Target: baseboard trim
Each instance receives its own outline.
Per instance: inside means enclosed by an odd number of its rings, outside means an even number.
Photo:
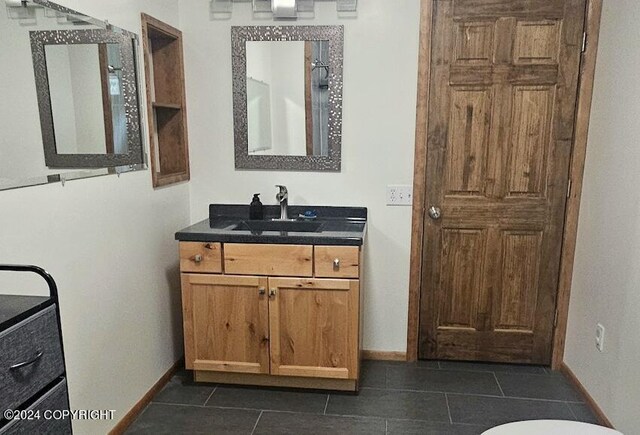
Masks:
[[[600,424],[609,428],[613,428],[611,421],[606,416],[602,410],[595,401],[570,368],[563,362],[560,366],[560,372],[565,375],[574,386],[584,396],[587,406],[590,408],[597,418]]]
[[[370,360],[393,361],[407,361],[407,356],[406,352],[382,351],[366,350],[362,350],[361,355],[362,359]]]
[[[139,416],[155,395],[159,393],[162,389],[170,380],[182,365],[184,361],[181,359],[173,364],[169,369],[151,388],[125,415],[114,427],[108,434],[111,435],[122,435],[125,431],[135,420]]]

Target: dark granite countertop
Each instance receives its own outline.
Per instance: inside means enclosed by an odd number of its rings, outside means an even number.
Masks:
[[[0,295],[0,331],[4,330],[30,316],[45,307],[53,303],[52,297],[5,295]]]
[[[175,234],[175,239],[181,241],[236,243],[291,244],[342,245],[361,246],[365,238],[367,217],[367,209],[362,207],[293,206],[289,206],[289,216],[293,218],[310,210],[315,211],[318,217],[313,221],[321,225],[317,232],[277,231],[262,231],[234,230],[241,222],[249,220],[249,205],[236,205],[210,204],[209,218],[186,228]],[[268,205],[264,207],[266,221],[279,217],[280,210],[279,206]]]

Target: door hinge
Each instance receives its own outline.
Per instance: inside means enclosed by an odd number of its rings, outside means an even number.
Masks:
[[[570,198],[571,194],[572,186],[572,181],[571,178],[568,182],[566,198]]]
[[[585,32],[583,32],[583,36],[582,47],[581,51],[583,54],[586,50],[587,44],[587,33]]]
[[[557,327],[558,319],[558,310],[556,309],[555,311],[553,324],[554,328]]]

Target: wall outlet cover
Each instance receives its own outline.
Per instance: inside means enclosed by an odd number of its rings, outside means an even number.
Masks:
[[[411,206],[413,199],[413,191],[412,186],[406,185],[387,185],[387,205],[392,206]]]

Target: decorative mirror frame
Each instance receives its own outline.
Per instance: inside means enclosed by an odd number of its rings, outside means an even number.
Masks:
[[[110,29],[30,31],[31,46],[45,159],[45,164],[50,168],[100,168],[142,164],[144,160],[137,83],[136,56],[134,46],[137,42],[137,35],[123,30],[116,32]],[[99,44],[99,43],[118,44],[122,63],[122,90],[125,103],[128,154],[58,154],[56,144],[45,49],[46,45]]]
[[[342,110],[344,26],[231,26],[232,55],[235,165],[236,169],[266,169],[312,171],[341,171]],[[329,65],[331,73],[329,79],[329,103],[328,156],[249,155],[248,148],[247,76],[246,41],[329,41]]]

